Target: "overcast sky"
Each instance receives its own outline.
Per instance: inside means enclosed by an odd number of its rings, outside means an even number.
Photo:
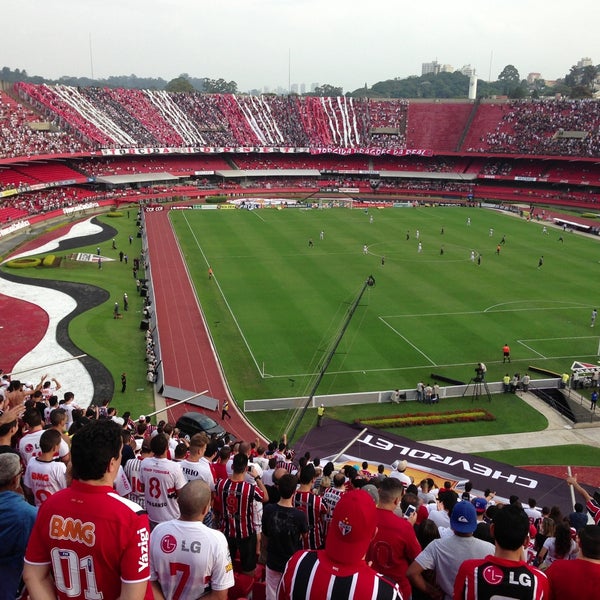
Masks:
[[[184,72],[195,77],[223,78],[236,81],[240,90],[288,87],[288,82],[329,84],[343,87],[344,92],[384,80],[421,74],[421,63],[436,60],[459,69],[468,63],[475,67],[479,78],[495,80],[505,64],[515,64],[523,79],[530,72],[540,72],[545,79],[562,78],[581,57],[590,57],[596,65],[600,62],[600,2],[596,0],[480,0],[432,0],[426,1],[368,0],[3,0],[2,5],[2,33],[0,37],[0,65],[55,79],[61,75],[90,76],[101,78],[116,75],[154,76],[169,80]]]

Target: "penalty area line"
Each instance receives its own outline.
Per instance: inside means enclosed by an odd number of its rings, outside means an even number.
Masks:
[[[382,317],[377,317],[398,336],[402,339],[416,351],[428,361],[431,363],[431,366],[439,366],[433,360],[415,345],[397,330],[393,327]]]

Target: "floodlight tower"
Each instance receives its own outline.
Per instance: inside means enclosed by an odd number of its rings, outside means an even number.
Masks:
[[[477,77],[474,73],[470,75],[469,82],[469,87],[468,96],[469,100],[475,100],[477,96]]]

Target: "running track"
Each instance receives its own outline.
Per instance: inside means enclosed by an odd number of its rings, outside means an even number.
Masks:
[[[219,361],[188,273],[187,268],[168,217],[168,210],[145,213],[145,221],[154,295],[152,308],[155,313],[160,339],[160,346],[165,385],[197,393],[208,390],[207,395],[218,400],[220,407],[224,399],[230,399],[230,413],[232,418],[222,425],[239,440],[255,441],[257,434],[231,399]],[[185,404],[170,410],[170,420],[175,419],[186,411],[206,412],[220,423],[220,410],[216,413]]]

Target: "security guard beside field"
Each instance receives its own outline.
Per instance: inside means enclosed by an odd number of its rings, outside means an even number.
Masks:
[[[325,412],[325,408],[323,404],[322,405],[321,403],[317,409],[317,426],[319,427],[321,426],[323,417]]]

